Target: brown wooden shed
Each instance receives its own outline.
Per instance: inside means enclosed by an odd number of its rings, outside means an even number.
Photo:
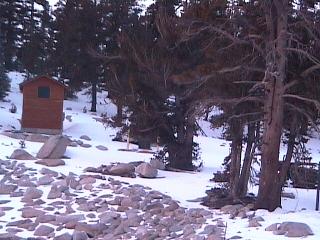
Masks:
[[[25,81],[20,84],[20,89],[23,93],[23,106],[21,124],[21,130],[23,131],[35,133],[56,134],[62,133],[64,116],[63,109],[63,105],[65,86],[61,83],[47,76],[42,76],[34,78]]]

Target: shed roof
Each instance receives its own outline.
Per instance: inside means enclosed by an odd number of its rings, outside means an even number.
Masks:
[[[39,76],[37,77],[28,79],[19,84],[20,90],[24,90],[23,89],[24,86],[36,81],[40,80],[41,78],[45,78],[51,81],[52,81],[52,83],[56,84],[64,88],[67,88],[63,83],[56,80],[51,77],[47,76]]]

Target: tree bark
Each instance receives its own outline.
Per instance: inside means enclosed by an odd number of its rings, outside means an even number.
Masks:
[[[284,186],[287,176],[287,174],[290,168],[291,161],[293,154],[295,143],[295,139],[297,135],[297,121],[295,116],[293,120],[291,123],[289,136],[287,146],[287,150],[285,158],[281,166],[280,173],[280,181],[282,186]]]
[[[230,183],[231,191],[230,193],[232,198],[236,199],[239,197],[238,194],[238,190],[240,174],[241,163],[242,145],[243,128],[241,125],[240,121],[236,120],[235,120],[230,124],[231,138],[232,136],[231,149],[231,159],[230,168]]]
[[[250,176],[250,170],[256,146],[255,144],[256,138],[256,131],[259,131],[256,126],[259,123],[249,123],[248,126],[247,140],[245,153],[244,155],[243,164],[241,170],[238,187],[237,194],[240,198],[244,197],[247,193],[248,184]]]
[[[176,140],[168,145],[169,162],[169,166],[174,168],[186,170],[193,170],[192,156],[193,146],[193,141],[195,122],[195,118],[192,116],[187,118],[184,128],[184,131],[180,130],[177,134]]]
[[[285,55],[284,50],[285,44],[282,42],[286,39],[282,31],[286,30],[285,22],[287,15],[276,5],[278,4],[282,5],[280,1],[275,0],[266,5],[266,20],[269,33],[269,38],[267,44],[266,71],[265,75],[266,87],[266,98],[264,108],[265,115],[264,130],[262,142],[261,168],[258,197],[256,204],[256,208],[262,208],[271,211],[280,206],[281,206],[281,186],[278,172],[280,141],[282,128],[283,114],[283,107],[284,103],[282,98],[285,72]],[[285,14],[284,19],[281,13]]]
[[[89,111],[93,112],[96,112],[97,98],[97,84],[96,80],[93,80],[91,83],[92,87],[91,94],[92,101],[91,102],[91,110]]]
[[[284,111],[283,112],[284,104],[283,96],[284,90],[284,86],[286,75],[286,66],[287,56],[286,49],[288,36],[287,32],[288,8],[288,0],[273,0],[265,3],[265,10],[266,20],[268,31],[267,50],[265,80],[266,84],[266,97],[264,107],[264,130],[262,142],[261,169],[258,196],[256,204],[256,208],[263,208],[272,211],[281,206],[281,194],[282,186],[278,172],[279,160],[279,153]]]

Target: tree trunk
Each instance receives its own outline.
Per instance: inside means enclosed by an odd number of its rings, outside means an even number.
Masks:
[[[279,153],[281,136],[283,121],[283,112],[284,102],[283,98],[284,86],[286,75],[286,67],[287,55],[286,50],[288,35],[287,29],[288,9],[288,0],[273,0],[275,1],[265,2],[265,13],[267,26],[268,30],[267,49],[265,80],[266,84],[266,92],[264,108],[264,130],[262,142],[261,169],[258,196],[256,204],[256,208],[263,208],[272,211],[281,206],[281,188],[282,186],[278,172],[279,160]]]
[[[297,124],[296,117],[294,117],[292,122],[291,123],[289,136],[287,146],[287,150],[285,158],[281,166],[280,173],[280,181],[282,186],[284,186],[290,167],[291,160],[293,155],[294,148],[296,135],[297,135]]]
[[[118,100],[116,101],[117,109],[116,118],[115,120],[116,126],[121,126],[123,115],[122,116],[123,112],[123,105],[122,100]]]
[[[265,105],[266,119],[264,125],[264,130],[262,142],[261,168],[261,172],[259,186],[258,198],[256,203],[256,207],[265,209],[272,211],[276,208],[281,206],[281,187],[280,180],[278,172],[279,160],[279,154],[281,134],[282,128],[283,110],[282,87],[281,82],[275,79],[273,85],[271,82],[269,88],[270,90],[267,97],[267,101]]]
[[[97,84],[96,80],[94,80],[90,83],[92,84],[91,97],[92,98],[91,105],[91,110],[89,111],[93,112],[96,112],[97,98]]]
[[[171,143],[170,142],[168,146],[169,162],[169,166],[174,168],[186,170],[193,170],[192,156],[193,146],[193,141],[195,122],[195,118],[193,117],[189,117],[186,124],[185,125],[185,129],[183,132],[181,131],[178,132],[177,141]]]
[[[234,120],[230,125],[230,128],[232,140],[231,144],[230,175],[230,185],[231,191],[230,193],[232,198],[236,199],[239,197],[238,194],[238,189],[240,173],[241,163],[242,144],[243,128],[238,120]]]
[[[256,127],[257,124],[253,123],[249,123],[248,126],[247,141],[246,148],[244,156],[243,163],[240,175],[239,183],[238,187],[237,194],[240,198],[245,196],[247,193],[248,183],[250,176],[250,170],[255,150],[255,140],[256,142],[255,134],[256,130],[260,131]]]

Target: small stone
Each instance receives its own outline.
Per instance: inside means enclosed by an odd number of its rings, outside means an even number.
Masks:
[[[16,190],[18,188],[17,185],[13,185],[9,184],[0,183],[0,195],[5,194],[10,194]]]
[[[91,148],[92,146],[93,145],[86,143],[82,143],[84,144],[80,145],[81,147],[86,148]]]
[[[74,231],[72,236],[72,240],[85,240],[89,239],[87,233],[84,232]]]
[[[80,139],[84,140],[91,141],[91,138],[90,137],[86,135],[82,135],[81,137],[80,135]]]
[[[37,199],[41,197],[43,193],[43,191],[34,187],[31,187],[27,188],[24,194],[24,198],[27,199]]]
[[[47,199],[53,199],[60,198],[62,196],[62,192],[59,190],[57,186],[52,186],[50,192],[48,194]]]
[[[96,146],[97,149],[102,151],[106,151],[109,149],[107,147],[100,145]]]
[[[45,225],[41,225],[35,230],[34,235],[37,236],[50,236],[48,235],[54,231],[54,229],[53,228]]]
[[[47,175],[40,177],[37,182],[37,184],[38,186],[43,185],[47,185],[51,184],[54,180],[53,177],[50,176],[50,175]]]
[[[44,214],[45,212],[41,210],[33,208],[24,208],[22,211],[22,217],[25,218],[30,218],[37,217]]]
[[[72,235],[69,234],[69,233],[65,233],[61,235],[59,235],[53,238],[53,240],[72,240]]]
[[[249,221],[249,223],[248,227],[258,227],[262,226],[257,220],[253,219]]]

